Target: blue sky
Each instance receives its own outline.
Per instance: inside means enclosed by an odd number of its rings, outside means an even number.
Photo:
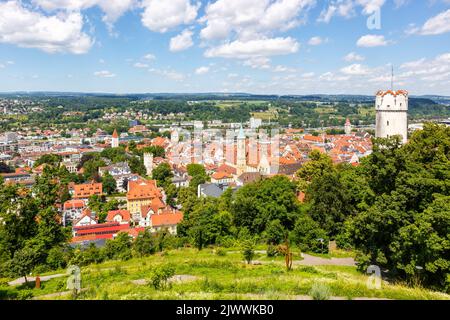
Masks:
[[[370,94],[390,86],[390,64],[395,66],[396,87],[409,90],[413,94],[435,94],[450,95],[450,0],[415,1],[411,0],[204,0],[0,0],[0,92],[17,91],[72,91],[126,93],[157,92],[238,92],[284,94],[308,94],[323,93]],[[380,27],[368,27],[368,20],[379,23]]]

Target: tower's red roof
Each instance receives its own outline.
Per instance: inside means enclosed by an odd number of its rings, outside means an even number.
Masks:
[[[112,135],[113,138],[119,138],[118,134],[116,129],[114,129],[114,131]]]

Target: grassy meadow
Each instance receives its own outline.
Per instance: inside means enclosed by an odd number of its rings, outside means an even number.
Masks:
[[[143,258],[136,258],[126,261],[109,261],[99,264],[82,267],[82,291],[77,298],[94,300],[147,299],[183,299],[187,300],[202,299],[253,299],[272,300],[311,299],[310,292],[313,285],[324,284],[330,289],[332,297],[343,299],[368,298],[397,299],[450,299],[449,295],[418,288],[411,288],[401,284],[390,284],[383,282],[381,290],[372,290],[367,287],[368,276],[358,272],[355,267],[341,266],[302,266],[297,263],[301,259],[298,253],[294,256],[295,261],[292,271],[286,271],[283,257],[268,258],[264,253],[257,253],[251,265],[244,263],[241,253],[234,249],[223,250],[205,249],[201,251],[186,248],[164,252]],[[27,289],[24,284],[13,290],[26,290],[27,298],[40,299],[73,299],[73,295],[66,290],[67,276],[62,276],[41,283],[41,289]],[[156,267],[168,264],[174,268],[175,275],[164,289],[155,289],[151,283],[152,274]],[[324,255],[323,258],[344,257],[345,253],[339,252],[332,255]],[[63,269],[58,273],[66,273]]]

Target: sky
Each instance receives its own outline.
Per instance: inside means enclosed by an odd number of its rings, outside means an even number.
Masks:
[[[23,91],[48,91],[126,93],[159,93],[242,92],[258,94],[372,94],[381,89],[390,89],[392,65],[394,69],[394,89],[406,89],[413,95],[433,94],[450,96],[450,0],[186,0],[0,0],[0,92]]]

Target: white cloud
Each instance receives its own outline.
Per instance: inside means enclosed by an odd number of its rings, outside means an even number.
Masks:
[[[356,8],[362,8],[361,12],[365,15],[369,15],[373,13],[380,8],[385,4],[386,0],[333,0],[321,13],[318,19],[319,22],[329,23],[333,17],[338,16],[346,18],[350,18],[356,15]]]
[[[266,32],[277,30],[285,31],[294,27],[301,23],[301,19],[300,15],[316,2],[313,0],[277,0],[273,1],[267,0],[218,0],[209,4],[205,11],[205,16],[200,19],[207,25],[201,30],[201,37],[206,40],[219,39],[225,39],[233,34],[237,34],[239,39],[245,39],[254,38],[255,35],[260,35]]]
[[[421,28],[417,28],[410,31],[409,33],[417,33],[421,35],[437,35],[445,33],[450,32],[450,9],[443,12],[434,17],[430,18]]]
[[[181,51],[185,50],[189,48],[193,45],[193,41],[192,39],[193,33],[191,30],[187,29],[180,34],[170,39],[170,51],[175,52]]]
[[[143,58],[147,60],[155,60],[156,58],[156,56],[152,54],[148,53],[150,54],[146,54]]]
[[[285,38],[278,38],[242,41],[238,40],[208,49],[205,53],[205,57],[217,57],[230,58],[247,59],[255,57],[263,57],[296,53],[299,49],[300,45],[296,40],[290,37]]]
[[[194,3],[189,0],[143,0],[142,5],[144,7],[144,11],[142,14],[142,22],[144,26],[153,31],[164,33],[171,29],[180,25],[193,23],[197,17],[197,13],[201,5],[201,2]]]
[[[204,66],[197,68],[195,71],[195,72],[197,75],[201,75],[205,74],[209,72],[210,68],[205,66]]]
[[[372,47],[385,46],[389,44],[389,43],[385,38],[384,36],[380,35],[365,35],[360,38],[357,42],[357,46],[360,47]]]
[[[137,0],[32,0],[33,3],[48,11],[62,10],[73,11],[78,11],[87,9],[96,6],[100,7],[100,8],[104,13],[102,20],[106,23],[110,30],[115,22],[126,12],[134,8],[137,4]]]
[[[364,57],[353,52],[350,53],[344,57],[344,60],[348,62],[352,62],[363,61],[366,59]]]
[[[100,71],[94,72],[94,76],[98,77],[107,78],[111,78],[116,77],[116,74],[109,72],[111,71],[104,70],[102,71]]]
[[[292,72],[296,72],[297,70],[293,68],[290,68],[286,66],[280,65],[278,65],[271,71],[279,73]]]
[[[322,39],[321,37],[315,36],[317,37],[313,37],[309,40],[308,44],[312,46],[317,46],[322,44],[328,41],[326,40],[328,39]]]
[[[314,72],[311,72],[303,74],[300,76],[303,78],[311,78],[315,76],[315,73]]]
[[[341,72],[346,75],[353,75],[358,76],[365,75],[369,74],[370,70],[367,67],[360,64],[354,64],[350,65],[341,69]]]
[[[87,34],[82,31],[83,27],[83,17],[79,12],[63,13],[53,16],[47,16],[40,13],[31,11],[20,3],[15,1],[0,2],[0,42],[13,44],[27,48],[36,48],[50,53],[63,52],[67,52],[75,54],[81,54],[85,53],[91,48],[93,41]]]
[[[254,69],[270,69],[270,59],[266,57],[254,57],[243,62],[243,65],[246,66],[250,67]]]
[[[149,66],[149,65],[144,63],[138,62],[137,61],[134,65],[134,67],[139,68],[148,68]]]

